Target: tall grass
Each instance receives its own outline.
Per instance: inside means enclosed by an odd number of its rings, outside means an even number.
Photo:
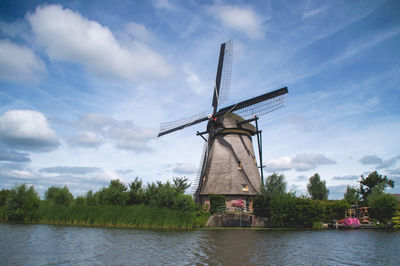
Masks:
[[[188,229],[196,227],[202,227],[207,220],[208,214],[193,212],[184,212],[163,208],[159,208],[142,205],[123,206],[107,205],[97,205],[93,206],[85,205],[77,205],[73,204],[69,206],[61,207],[54,204],[42,204],[37,212],[40,219],[38,223],[72,225],[95,226],[130,228],[161,229]]]

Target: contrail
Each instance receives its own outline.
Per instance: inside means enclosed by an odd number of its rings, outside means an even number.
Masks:
[[[2,95],[12,99],[23,105],[24,105],[33,109],[36,109],[31,105],[26,103],[18,99],[13,96],[0,91],[0,95],[1,93]]]

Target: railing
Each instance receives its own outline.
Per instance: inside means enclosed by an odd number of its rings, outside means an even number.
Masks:
[[[236,207],[232,206],[221,206],[221,207],[217,209],[216,213],[222,213],[231,212],[248,213],[252,213],[249,208]]]

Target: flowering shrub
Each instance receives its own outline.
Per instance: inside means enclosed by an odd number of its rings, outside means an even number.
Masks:
[[[342,224],[346,227],[351,227],[349,226],[355,227],[360,226],[360,222],[359,219],[355,218],[347,218],[343,220]]]
[[[244,208],[245,206],[245,204],[243,200],[236,200],[233,204],[232,202],[232,206],[235,207]]]

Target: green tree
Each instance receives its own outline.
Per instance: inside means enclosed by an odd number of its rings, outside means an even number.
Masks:
[[[270,218],[271,214],[270,202],[273,197],[277,197],[278,195],[285,194],[287,187],[287,183],[283,174],[279,175],[275,173],[267,177],[264,184],[261,185],[260,194],[255,197],[253,204],[254,211],[257,216],[265,217]]]
[[[326,181],[321,179],[318,173],[316,173],[309,179],[309,183],[307,184],[307,188],[308,192],[313,200],[327,200],[329,192],[329,191],[326,186]]]
[[[388,187],[394,188],[394,181],[387,178],[387,176],[382,177],[382,175],[379,175],[377,171],[374,171],[369,174],[365,179],[363,175],[361,175],[361,180],[359,181],[360,185],[360,187],[359,191],[361,195],[362,200],[365,202],[370,194],[372,194],[373,189],[379,184],[383,184],[384,188]]]
[[[371,208],[370,213],[371,217],[376,219],[381,222],[388,222],[394,215],[399,206],[397,198],[393,195],[382,192],[382,189],[373,189],[372,193],[368,196],[367,201],[368,204]]]
[[[141,180],[137,177],[136,177],[134,181],[129,184],[129,188],[127,204],[130,205],[135,204],[139,204],[143,203],[144,199],[144,191],[142,185],[143,184]]]
[[[273,174],[267,177],[265,181],[265,184],[263,194],[270,196],[274,194],[281,193],[286,193],[287,185],[287,183],[283,174],[277,175],[279,174],[274,173]]]
[[[28,189],[25,183],[24,185],[17,186],[11,190],[7,198],[6,205],[6,212],[7,220],[12,221],[27,221],[25,222],[35,221],[38,219],[37,210],[40,204],[40,199],[37,193],[31,185]]]
[[[184,177],[174,177],[173,180],[173,184],[178,193],[182,193],[183,194],[186,190],[186,189],[190,187],[190,184],[188,184],[188,179]]]
[[[180,194],[175,198],[173,208],[177,210],[184,211],[194,211],[196,207],[196,205],[191,195]]]
[[[128,194],[126,193],[127,189],[127,187],[122,183],[121,183],[119,179],[114,179],[116,180],[111,180],[111,181],[108,187],[101,190],[97,194],[100,204],[109,205],[107,204],[114,205],[119,205],[121,206],[126,204],[128,198]]]
[[[86,204],[92,206],[97,204],[98,202],[98,198],[97,196],[98,194],[92,192],[94,191],[90,190],[85,194],[86,202]]]
[[[52,186],[48,188],[48,189],[45,193],[45,199],[50,202],[60,205],[67,206],[71,204],[73,200],[73,196],[71,192],[69,190],[67,186],[64,186],[63,188]]]
[[[360,199],[360,195],[359,191],[355,188],[350,186],[347,186],[346,191],[344,194],[344,199],[348,201],[351,205],[356,205],[358,204]]]
[[[0,207],[3,206],[7,205],[6,204],[6,201],[8,197],[9,193],[10,195],[10,190],[4,189],[3,188],[0,192]]]

